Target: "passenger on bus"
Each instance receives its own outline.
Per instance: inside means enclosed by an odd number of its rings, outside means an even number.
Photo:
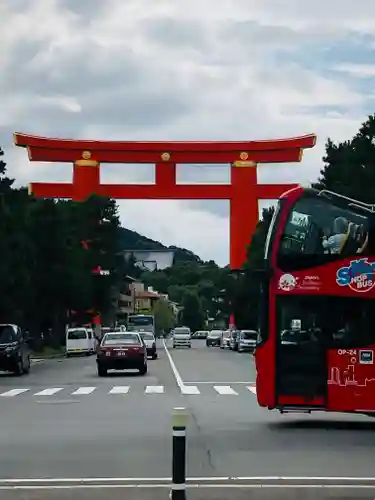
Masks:
[[[338,217],[334,220],[333,229],[334,234],[327,239],[324,235],[322,242],[323,249],[329,249],[330,253],[335,254],[340,253],[342,247],[344,243],[346,238],[346,234],[348,230],[348,222],[346,218],[342,217]]]

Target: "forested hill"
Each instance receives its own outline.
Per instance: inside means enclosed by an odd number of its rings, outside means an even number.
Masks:
[[[174,246],[170,246],[168,247],[159,242],[146,237],[134,231],[124,228],[120,228],[119,247],[120,250],[174,250],[175,254],[174,263],[183,262],[188,262],[203,263],[199,256],[193,253],[192,251]]]

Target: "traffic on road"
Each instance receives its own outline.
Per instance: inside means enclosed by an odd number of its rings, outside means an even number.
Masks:
[[[227,486],[240,493],[284,489],[288,494],[300,489],[375,494],[372,459],[375,404],[372,394],[375,348],[372,330],[375,292],[371,257],[374,253],[374,207],[338,194],[298,186],[284,193],[278,202],[265,239],[263,269],[257,269],[259,310],[255,320],[241,321],[246,329],[236,328],[234,313],[218,319],[202,316],[195,321],[195,310],[201,306],[198,298],[191,294],[183,307],[157,295],[162,314],[151,307],[143,313],[128,314],[127,319],[101,326],[93,312],[82,314],[86,322],[69,313],[59,338],[65,349],[49,359],[36,359],[28,330],[12,323],[0,323],[0,408],[2,421],[0,440],[5,451],[0,458],[0,488],[10,497],[22,486],[29,490],[76,488],[108,488],[110,483],[118,489],[167,488],[185,490],[208,488],[206,498]],[[155,299],[155,293],[143,292],[142,301]],[[172,424],[180,413],[187,425]],[[166,316],[171,327],[160,327]],[[176,446],[177,439],[183,439],[183,445]]]
[[[372,478],[373,423],[364,417],[320,415],[317,419],[302,415],[281,416],[258,407],[256,392],[256,372],[252,347],[240,354],[228,344],[223,350],[221,341],[227,338],[228,331],[209,331],[191,335],[191,347],[173,348],[173,333],[167,339],[155,339],[155,351],[149,351],[146,374],[131,366],[115,365],[124,358],[116,353],[114,366],[107,365],[107,375],[98,377],[97,358],[101,361],[104,349],[129,349],[146,345],[140,334],[122,331],[112,332],[106,330],[96,356],[77,355],[52,359],[33,361],[27,378],[18,378],[6,373],[0,376],[0,409],[2,413],[1,442],[7,452],[0,457],[0,486],[7,500],[19,499],[19,486],[41,494],[37,499],[43,499],[47,491],[61,494],[58,498],[66,498],[64,487],[87,489],[87,495],[94,499],[98,493],[92,484],[106,488],[110,485],[115,499],[126,493],[128,498],[146,499],[152,484],[156,499],[166,499],[171,478],[171,420],[174,407],[185,407],[188,416],[187,433],[187,491],[190,499],[215,498],[231,484],[240,500],[250,493],[257,499],[260,486],[271,495],[283,485],[291,496],[303,488],[314,493],[323,482],[328,491],[373,492],[375,484],[367,478],[367,490],[360,489],[356,477]],[[238,350],[249,332],[237,332]],[[346,456],[356,456],[355,462],[346,460]],[[133,497],[134,489],[141,495]],[[200,489],[194,489],[194,484],[200,484]],[[52,479],[43,483],[43,477]]]
[[[263,307],[258,329],[215,328],[193,332],[189,326],[178,324],[169,331],[157,332],[154,314],[132,314],[127,324],[99,329],[94,325],[77,325],[67,328],[65,354],[58,359],[32,360],[28,334],[15,324],[0,324],[0,366],[5,372],[0,378],[1,443],[7,452],[0,457],[0,478],[9,492],[16,491],[17,481],[40,481],[49,476],[58,490],[66,480],[74,490],[75,480],[81,483],[115,481],[119,490],[125,485],[165,488],[171,472],[171,436],[182,432],[188,443],[187,463],[178,486],[185,488],[194,480],[215,490],[227,485],[240,491],[286,487],[291,493],[295,488],[375,492],[372,461],[374,416],[375,408],[371,392],[374,352],[372,344],[372,301],[356,290],[373,289],[365,280],[368,269],[366,257],[352,263],[346,262],[353,251],[363,253],[371,242],[371,208],[332,193],[326,198],[319,192],[298,187],[285,194],[284,204],[279,203],[270,227],[265,253],[261,301]],[[339,217],[351,217],[356,229],[345,234],[341,267],[337,269],[337,252],[330,257],[324,251],[316,257],[319,267],[311,269],[311,257],[305,258],[300,241],[309,238],[315,244],[314,228],[319,222],[318,211],[305,217],[292,211],[300,202],[307,213],[313,205],[328,207]],[[184,410],[188,423],[186,428],[171,429],[171,419],[177,410]],[[333,292],[327,277],[333,268],[340,290]],[[350,272],[356,280],[348,283]],[[351,237],[353,245],[345,246]],[[297,281],[306,273],[305,281]]]

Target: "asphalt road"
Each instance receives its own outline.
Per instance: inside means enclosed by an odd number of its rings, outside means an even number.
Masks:
[[[51,360],[33,364],[30,375],[19,377],[0,375],[0,444],[3,451],[0,456],[0,498],[8,500],[67,499],[73,494],[79,500],[102,498],[167,499],[171,471],[171,417],[174,407],[185,406],[188,416],[188,449],[187,472],[189,482],[188,499],[249,498],[249,492],[256,498],[297,498],[304,487],[304,498],[375,498],[373,451],[375,442],[375,422],[367,417],[325,415],[311,416],[283,415],[258,408],[254,391],[255,374],[252,356],[206,347],[203,341],[195,340],[191,349],[165,349],[160,343],[158,360],[149,360],[149,372],[145,377],[130,372],[111,375],[106,378],[97,378],[94,357]],[[87,484],[87,478],[96,478],[93,484]],[[52,480],[47,483],[37,482],[42,478]]]

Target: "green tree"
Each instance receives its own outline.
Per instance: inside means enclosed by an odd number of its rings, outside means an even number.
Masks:
[[[182,324],[189,327],[193,331],[199,330],[203,327],[205,316],[201,308],[201,304],[198,297],[195,293],[186,293],[183,299],[182,303],[182,307],[181,320]]]
[[[60,342],[64,336],[65,323],[69,320],[69,311],[75,311],[75,318],[84,321],[90,321],[91,315],[87,314],[88,309],[94,308],[102,313],[107,313],[113,307],[112,296],[115,287],[122,280],[126,265],[125,261],[118,253],[119,222],[116,201],[106,198],[92,197],[80,203],[39,199],[28,196],[27,189],[13,189],[13,180],[6,177],[6,165],[2,158],[4,153],[0,150],[0,291],[2,298],[0,302],[0,321],[11,321],[26,327],[36,336],[51,329],[53,334],[50,340],[54,343]],[[109,276],[93,275],[92,270],[97,266],[110,271]],[[83,241],[90,241],[89,249],[84,248]]]
[[[175,326],[175,317],[174,312],[171,306],[167,300],[163,299],[159,299],[155,304],[153,312],[155,317],[156,329],[159,334],[162,331],[167,331]]]
[[[4,153],[0,148],[0,271],[0,321],[15,322],[23,326],[27,316],[25,306],[32,302],[33,289],[31,285],[31,270],[33,255],[28,232],[28,199],[26,189],[11,189],[14,181],[6,176],[6,164],[3,160]]]
[[[371,115],[361,126],[358,132],[352,139],[335,144],[330,138],[327,142],[325,149],[325,155],[323,158],[324,166],[321,171],[318,182],[312,185],[319,189],[328,189],[344,195],[353,198],[369,203],[375,203],[375,115]]]
[[[163,270],[157,270],[153,271],[147,271],[143,272],[140,276],[140,280],[145,282],[149,286],[153,287],[153,288],[161,293],[168,293],[168,288],[170,285],[171,280],[167,273]]]
[[[51,200],[33,200],[30,204],[30,233],[32,234],[34,251],[34,261],[32,281],[35,291],[35,298],[33,320],[40,331],[47,332],[51,327],[53,336],[48,339],[52,344],[59,344],[64,335],[64,327],[66,322],[67,312],[72,302],[73,291],[71,285],[72,272],[78,270],[70,258],[70,230],[64,204]]]
[[[261,288],[261,276],[259,271],[264,269],[264,248],[267,234],[273,214],[274,208],[263,210],[262,219],[258,223],[254,234],[248,249],[247,258],[243,274],[237,277],[232,300],[232,306],[236,321],[236,326],[241,329],[257,329],[258,325],[258,317]]]
[[[90,270],[92,295],[91,302],[94,310],[108,317],[112,317],[114,313],[114,306],[115,290],[121,285],[126,269],[126,262],[123,257],[118,251],[118,243],[120,223],[117,206],[115,200],[105,197],[91,196],[84,202],[76,204],[76,232],[87,245],[87,264]],[[91,273],[93,269],[108,271],[110,274]]]

